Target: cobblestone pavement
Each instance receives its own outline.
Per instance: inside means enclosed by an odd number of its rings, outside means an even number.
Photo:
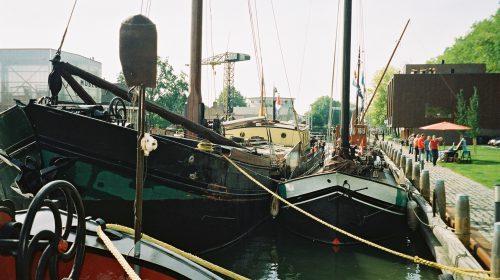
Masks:
[[[439,165],[433,166],[432,162],[424,162],[424,170],[429,170],[431,192],[433,192],[436,180],[444,180],[445,184],[446,200],[447,207],[455,208],[457,194],[464,194],[469,196],[470,212],[470,219],[471,227],[475,229],[484,236],[484,238],[491,242],[493,238],[493,230],[495,197],[494,190],[487,187]],[[408,146],[402,147],[399,143],[389,142],[394,147],[398,149],[402,149],[404,155],[409,156],[408,150]],[[411,158],[414,160],[414,153]]]

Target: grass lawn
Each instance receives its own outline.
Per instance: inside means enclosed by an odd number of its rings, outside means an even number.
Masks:
[[[439,162],[438,164],[464,176],[469,178],[490,188],[494,188],[495,184],[500,184],[500,148],[483,145],[477,145],[477,152],[475,153],[472,145],[468,145],[468,147],[471,151],[472,163],[468,164],[464,163],[447,163]],[[460,151],[458,155],[462,155]]]

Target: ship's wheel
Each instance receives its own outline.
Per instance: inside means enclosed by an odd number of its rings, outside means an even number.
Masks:
[[[58,260],[69,260],[74,258],[73,265],[70,274],[66,279],[78,279],[79,277],[84,258],[85,242],[85,222],[83,204],[79,195],[76,189],[73,185],[66,181],[58,180],[46,184],[36,195],[30,205],[25,217],[21,230],[17,249],[16,266],[16,271],[17,279],[26,280],[31,279],[32,274],[31,269],[35,251],[42,250],[42,252],[35,270],[35,279],[45,279],[47,267],[49,270],[50,279],[58,279]],[[45,229],[38,232],[33,236],[30,235],[32,229],[35,222],[35,218],[42,208],[45,211],[49,210],[53,217],[54,224],[53,231]],[[76,229],[76,234],[73,242],[70,248],[67,240],[72,230]],[[67,212],[64,229],[59,207],[65,208]],[[76,218],[77,223],[75,228],[72,220]],[[51,200],[56,197],[61,199],[56,200]]]

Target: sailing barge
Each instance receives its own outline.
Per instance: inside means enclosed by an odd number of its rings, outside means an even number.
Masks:
[[[57,105],[43,104],[33,101],[26,105],[20,103],[0,114],[0,149],[5,150],[0,166],[0,196],[14,201],[18,209],[26,208],[30,200],[28,193],[36,193],[43,183],[56,179],[64,179],[74,184],[80,193],[88,215],[103,218],[109,222],[131,226],[133,222],[133,208],[135,189],[135,169],[137,134],[135,130],[117,124],[101,105],[96,104],[74,80],[73,75],[114,93],[126,101],[131,101],[127,91],[73,66],[54,59],[54,73],[60,74],[87,104],[83,105]],[[241,238],[269,216],[270,196],[240,173],[224,159],[223,154],[234,160],[242,167],[259,176],[261,183],[276,190],[275,179],[281,178],[284,167],[271,164],[271,158],[248,150],[210,130],[150,103],[146,103],[146,108],[168,119],[174,123],[182,125],[211,141],[208,149],[197,140],[155,135],[159,147],[146,160],[144,192],[143,229],[154,237],[166,241],[191,252],[202,252],[223,246]],[[18,176],[18,170],[8,165],[5,161],[14,163],[22,172]]]
[[[410,199],[408,187],[399,185],[392,171],[384,167],[383,157],[379,150],[360,149],[362,154],[356,154],[356,146],[366,146],[366,126],[361,123],[353,123],[354,133],[349,133],[350,52],[351,43],[350,26],[352,2],[347,0],[344,6],[344,16],[349,24],[344,24],[344,45],[342,91],[342,127],[335,132],[340,134],[340,142],[334,151],[333,160],[324,167],[324,172],[281,183],[279,187],[279,194],[288,201],[328,223],[336,227],[362,238],[372,241],[398,236],[404,236],[408,233],[407,216],[407,205]],[[282,206],[280,215],[286,226],[294,232],[315,241],[336,245],[347,244],[359,241],[329,228],[303,215],[287,206]]]

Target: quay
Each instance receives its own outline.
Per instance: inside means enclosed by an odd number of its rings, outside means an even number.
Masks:
[[[445,184],[446,202],[446,222],[450,227],[454,227],[455,219],[455,210],[458,194],[464,194],[469,196],[470,210],[470,232],[471,230],[469,250],[483,266],[489,270],[492,270],[492,264],[490,259],[494,234],[495,212],[495,191],[485,186],[440,165],[433,166],[432,162],[424,162],[424,169],[429,171],[431,191],[430,197],[433,197],[434,189],[438,180],[443,180]],[[401,155],[414,159],[414,155],[409,153],[408,146],[403,146],[396,139],[385,142],[397,151],[402,151]]]

